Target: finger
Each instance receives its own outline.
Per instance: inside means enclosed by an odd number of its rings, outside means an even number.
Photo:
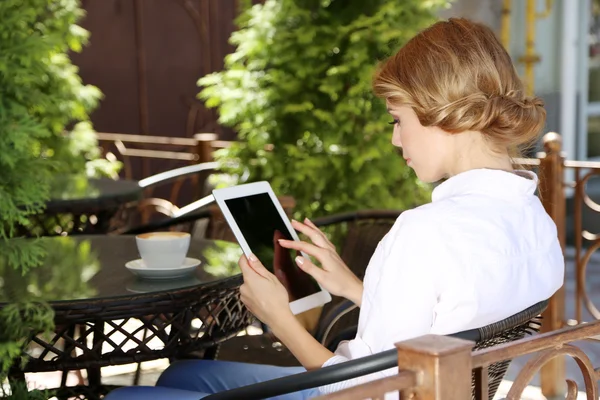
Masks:
[[[247,261],[250,268],[256,272],[258,274],[264,278],[269,279],[270,279],[272,275],[263,265],[257,258],[254,254],[250,254]]]
[[[323,261],[322,259],[326,254],[327,250],[323,248],[316,245],[301,241],[289,240],[280,240],[279,242],[281,246],[287,248],[302,251],[316,258],[321,262]]]
[[[329,242],[323,233],[319,230],[294,220],[291,221],[295,229],[306,235],[312,242],[318,246],[325,247],[329,246]]]
[[[319,229],[312,221],[307,218],[305,218],[304,221],[305,224],[315,229],[319,230]]]
[[[256,274],[256,273],[250,266],[248,260],[245,255],[242,255],[238,261],[238,265],[244,277],[244,281],[246,278],[249,274]]]
[[[335,246],[331,242],[325,233],[320,230],[314,223],[307,218],[304,219],[304,225],[313,230],[312,236],[309,236],[314,243],[322,247],[328,247],[331,249],[335,249]]]
[[[239,288],[240,296],[241,298],[245,298],[246,297],[247,285],[245,284],[241,284]]]
[[[244,277],[244,280],[251,279],[255,276],[258,275],[262,276],[257,270],[257,269],[252,266],[248,258],[244,255],[242,255],[238,261],[238,265]]]
[[[325,277],[326,271],[320,268],[315,265],[309,260],[301,256],[297,256],[295,259],[296,263],[300,269],[310,275],[314,278],[320,283]]]
[[[319,232],[323,237],[325,241],[329,244],[331,248],[335,248],[335,247],[329,239],[327,235],[323,232],[320,229],[320,228],[315,225],[312,221],[307,218],[305,218],[304,223],[309,226],[313,228]]]
[[[319,230],[309,226],[309,225],[303,223],[296,220],[292,219],[292,224],[295,229],[310,237],[318,235],[321,233]]]

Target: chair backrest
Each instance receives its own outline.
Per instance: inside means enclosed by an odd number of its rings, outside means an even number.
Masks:
[[[162,172],[139,181],[139,186],[143,189],[144,199],[123,205],[119,211],[118,215],[113,218],[111,232],[118,233],[129,230],[133,227],[146,225],[155,220],[156,214],[161,215],[161,219],[174,217],[181,214],[177,201],[179,193],[185,183],[189,183],[192,203],[198,200],[207,192],[206,184],[210,174],[216,171],[218,165],[215,161],[196,164]],[[170,184],[170,195],[164,198],[154,196],[155,189]]]
[[[391,349],[380,353],[327,367],[234,389],[210,395],[203,399],[208,400],[230,400],[242,398],[248,400],[269,398],[306,389],[318,387],[397,367],[398,353],[396,349]],[[457,333],[450,336],[471,340],[478,338],[474,349],[483,348],[520,339],[529,333],[536,332],[539,328],[539,316],[547,306],[548,301],[543,301],[502,321],[477,329]],[[489,398],[492,399],[499,383],[495,383],[498,378],[494,376],[494,381],[489,381]],[[506,369],[502,364],[504,371],[498,379],[501,381]],[[488,371],[492,370],[493,364]]]
[[[461,332],[450,336],[475,341],[474,351],[521,339],[527,335],[539,332],[541,325],[541,315],[548,305],[548,300],[544,300],[516,314],[498,322],[473,330]],[[488,367],[488,386],[489,400],[492,400],[510,364],[510,360],[507,360],[493,364]],[[472,388],[475,389],[476,379],[473,373],[472,382]],[[477,391],[473,390],[473,400],[475,392]]]
[[[128,228],[118,233],[127,234],[139,234],[157,231],[160,230],[172,229],[187,225],[194,224],[201,220],[207,220],[212,216],[207,206],[214,202],[214,197],[210,195],[180,208],[174,212],[172,217],[150,222],[149,223]]]
[[[324,228],[333,235],[333,239],[339,247],[340,256],[352,271],[359,279],[363,280],[366,268],[379,243],[391,228],[402,211],[398,210],[362,210],[354,212],[341,213],[314,219],[313,223],[320,228]],[[314,333],[318,336],[325,332],[332,337],[338,336],[341,332],[357,324],[359,309],[349,310],[337,319],[335,323],[330,328],[328,323],[324,324],[324,320],[345,300],[335,296],[331,302],[326,304],[322,309],[321,316]]]
[[[192,180],[193,186],[193,200],[196,200],[206,194],[206,183],[208,176],[216,171],[218,167],[218,163],[214,162],[207,162],[196,164],[162,172],[140,180],[139,184],[149,196],[156,187],[172,183],[172,186],[169,200],[173,202],[173,199],[176,199],[183,184],[186,179]]]
[[[159,163],[154,161],[159,161],[163,169],[168,162],[168,168],[174,168],[187,164],[193,164],[213,161],[213,152],[218,149],[228,147],[232,142],[218,140],[218,135],[214,133],[198,133],[191,137],[179,137],[97,132],[98,141],[106,158],[115,158],[124,164],[123,175],[128,179],[141,179],[152,175]]]
[[[333,234],[341,238],[340,249],[340,255],[353,272],[361,279],[363,279],[366,267],[370,259],[381,239],[385,236],[396,220],[402,211],[398,210],[361,210],[353,212],[342,213],[314,219],[313,223],[320,228],[328,228],[335,227]]]
[[[541,327],[541,314],[549,304],[547,300],[538,303],[510,317],[498,322],[476,329],[461,332],[449,335],[455,337],[476,342],[474,350],[482,349],[520,339],[526,335],[538,332]],[[488,367],[488,387],[489,399],[493,398],[510,364],[510,360],[493,364]],[[328,333],[317,332],[322,336],[316,338],[326,343],[328,348],[333,351],[342,340],[349,340],[355,337],[356,333],[356,326],[347,327],[340,331],[332,339],[327,337]],[[472,385],[475,389],[475,377],[473,374]],[[343,308],[343,303],[339,308]]]

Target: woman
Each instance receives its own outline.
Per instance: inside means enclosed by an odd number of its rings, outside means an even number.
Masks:
[[[563,283],[564,261],[555,225],[535,195],[538,180],[533,172],[513,170],[511,157],[521,148],[536,141],[547,116],[540,99],[526,96],[508,54],[488,27],[461,18],[435,24],[417,35],[377,70],[373,84],[376,94],[386,100],[393,127],[392,145],[401,147],[406,162],[423,182],[442,182],[433,191],[432,202],[403,213],[377,248],[367,268],[364,283],[358,280],[335,252],[334,247],[311,221],[293,222],[294,228],[306,235],[313,243],[280,240],[282,247],[306,252],[322,263],[321,269],[302,257],[296,259],[297,264],[334,295],[346,297],[361,308],[356,339],[342,343],[334,354],[322,346],[295,320],[288,306],[288,294],[280,282],[254,257],[239,259],[245,282],[240,289],[242,301],[257,317],[269,326],[306,369],[316,369],[390,349],[397,342],[429,333],[442,335],[479,327],[501,320],[551,296]],[[159,380],[156,388],[130,388],[115,392],[109,399],[136,393],[185,399],[299,372],[300,368],[284,368],[212,361],[185,361],[168,367]],[[280,397],[287,399],[303,399],[394,374],[392,369],[365,377]]]

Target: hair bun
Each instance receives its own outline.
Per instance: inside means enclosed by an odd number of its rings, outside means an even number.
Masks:
[[[430,118],[423,122],[430,126],[437,126],[451,133],[458,133],[469,130],[479,131],[499,145],[510,147],[517,146],[521,147],[531,145],[537,138],[545,123],[546,113],[543,100],[537,97],[525,97],[515,90],[503,95],[496,94],[489,96],[481,92],[473,93],[434,109],[428,114]]]
[[[544,107],[544,102],[541,98],[537,97],[525,97],[523,100],[523,107],[527,108],[536,107]]]
[[[538,97],[525,97],[517,93],[509,93],[506,95],[495,96],[490,98],[483,110],[478,124],[475,124],[473,128],[480,131],[491,139],[500,144],[508,146],[517,146],[522,147],[532,145],[538,137],[545,124],[546,117],[546,113],[543,100]]]
[[[485,25],[464,19],[451,18],[447,21],[440,21],[418,34],[378,68],[374,76],[373,85],[376,94],[393,104],[408,106],[414,110],[423,126],[437,126],[450,133],[458,133],[466,131],[479,131],[497,145],[512,150],[534,143],[545,124],[546,112],[541,98],[524,96],[525,90],[511,59],[493,31]]]

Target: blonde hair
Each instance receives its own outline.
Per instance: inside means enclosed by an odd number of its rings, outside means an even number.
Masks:
[[[386,99],[392,104],[409,106],[413,108],[423,126],[436,126],[450,133],[458,133],[470,130],[480,132],[495,145],[504,147],[516,156],[519,150],[534,143],[545,124],[546,114],[543,102],[539,97],[525,97],[523,85],[516,72],[510,57],[492,31],[486,26],[464,19],[452,19],[440,21],[415,36],[393,56],[381,64],[375,73],[373,84],[375,95]]]

